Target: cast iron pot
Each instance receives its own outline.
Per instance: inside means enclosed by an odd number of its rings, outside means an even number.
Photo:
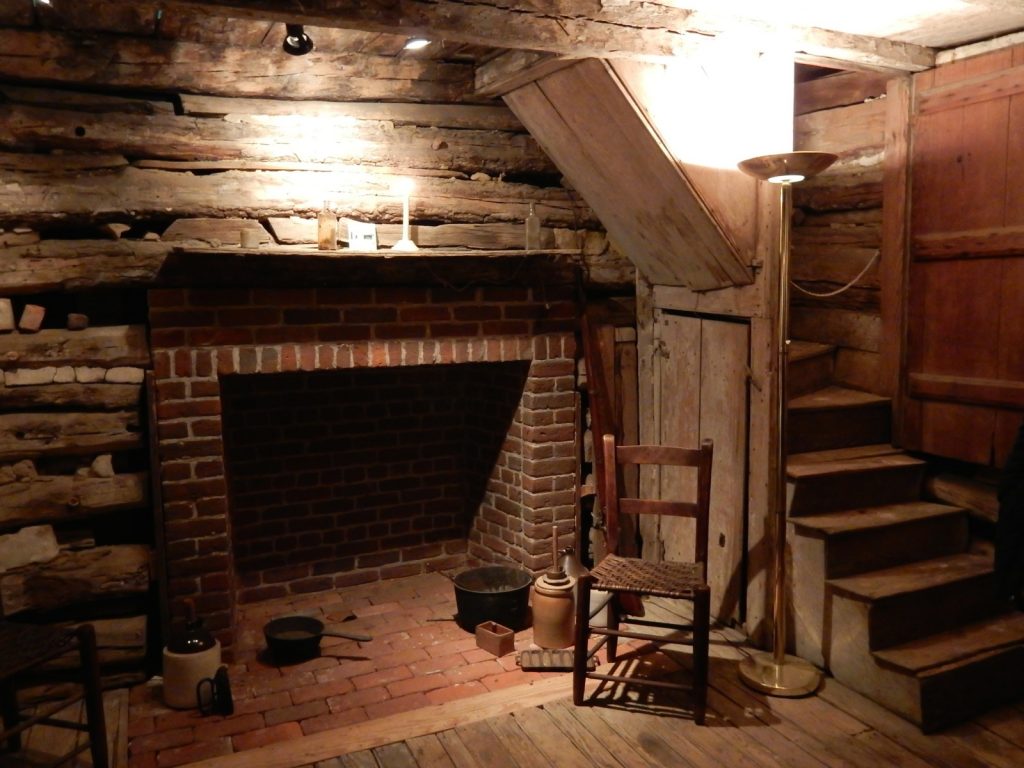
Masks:
[[[327,635],[365,642],[373,640],[371,636],[360,633],[328,631],[322,622],[313,617],[297,615],[273,619],[264,626],[264,634],[268,650],[277,664],[285,664],[301,662],[315,657],[319,654],[321,637]]]
[[[494,621],[516,631],[527,627],[529,591],[534,578],[530,573],[520,568],[505,566],[483,566],[465,571],[452,578],[455,588],[458,624],[467,631],[475,631],[477,625],[487,621]]]

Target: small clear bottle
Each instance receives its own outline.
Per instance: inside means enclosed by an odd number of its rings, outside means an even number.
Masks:
[[[335,250],[337,247],[338,229],[338,218],[329,208],[327,201],[325,201],[321,210],[318,215],[317,220],[318,246],[319,250]]]
[[[529,211],[525,221],[525,250],[535,250],[540,248],[540,220],[535,211],[535,204],[531,202],[529,205]]]

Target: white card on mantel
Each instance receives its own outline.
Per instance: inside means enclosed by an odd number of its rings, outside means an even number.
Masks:
[[[347,236],[348,246],[350,250],[359,251],[377,251],[377,246],[376,225],[372,223],[365,223],[346,218],[341,219],[347,228]]]

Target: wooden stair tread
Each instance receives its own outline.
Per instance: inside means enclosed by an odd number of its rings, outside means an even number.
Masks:
[[[873,601],[918,591],[993,573],[992,558],[972,553],[963,553],[954,555],[915,562],[853,576],[828,580],[833,591],[845,596],[866,601]]]
[[[1024,612],[1012,611],[950,630],[886,649],[874,651],[873,656],[884,666],[915,676],[924,676],[941,672],[1009,647],[1024,645]]]
[[[800,410],[831,410],[885,404],[891,402],[889,398],[866,392],[833,385],[822,389],[792,398],[788,402],[789,411]]]
[[[835,512],[819,515],[811,515],[791,518],[790,522],[798,529],[808,529],[820,532],[827,536],[864,531],[907,522],[963,514],[964,510],[958,507],[933,502],[917,501]]]
[[[787,357],[790,363],[811,358],[817,356],[830,354],[834,352],[836,347],[832,345],[809,341],[791,340],[787,348]]]
[[[787,467],[835,461],[840,461],[877,456],[899,454],[904,453],[901,449],[886,443],[873,444],[791,454],[787,458]]]
[[[903,453],[897,453],[825,462],[787,463],[787,476],[793,480],[799,480],[806,477],[817,477],[848,474],[879,470],[913,467],[925,467],[926,462]]]

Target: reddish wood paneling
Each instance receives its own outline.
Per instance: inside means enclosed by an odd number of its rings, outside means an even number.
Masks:
[[[944,66],[915,78],[917,111],[913,119],[911,166],[911,264],[909,269],[907,375],[908,396],[904,414],[904,442],[909,446],[936,454],[985,464],[1002,462],[1021,418],[1020,391],[1024,376],[1024,251],[1016,247],[1017,232],[1024,221],[1024,148],[1024,97],[1011,69],[1024,59],[1024,46]]]

